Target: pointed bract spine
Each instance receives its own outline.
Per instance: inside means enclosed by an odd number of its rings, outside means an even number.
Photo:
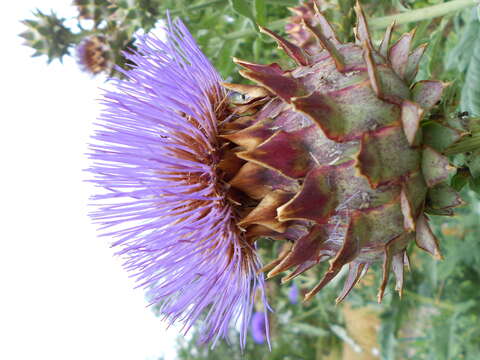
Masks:
[[[336,67],[338,71],[343,72],[345,69],[345,64],[342,56],[335,46],[323,33],[320,28],[315,28],[311,26],[302,19],[303,24],[315,37],[319,43],[330,55],[334,61]]]
[[[379,54],[383,56],[386,60],[388,57],[388,50],[390,45],[391,37],[393,31],[395,27],[395,21],[393,21],[387,28],[378,50]]]
[[[355,29],[355,34],[357,39],[360,44],[367,42],[368,45],[372,50],[373,46],[371,42],[371,37],[369,31],[368,24],[363,11],[358,0],[357,0],[354,8],[357,16],[357,25]]]
[[[414,29],[408,33],[402,35],[398,41],[389,49],[388,57],[390,62],[393,69],[398,75],[400,78],[404,78],[406,69],[407,69],[408,62],[412,40],[415,33],[415,29]]]
[[[268,35],[274,39],[278,44],[280,49],[284,50],[287,55],[295,61],[296,61],[298,65],[305,66],[309,65],[309,60],[307,56],[303,50],[299,47],[290,42],[272,31],[259,25],[260,32],[264,33]]]

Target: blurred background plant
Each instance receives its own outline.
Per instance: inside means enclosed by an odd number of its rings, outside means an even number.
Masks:
[[[280,285],[279,280],[273,279],[268,282],[269,298],[275,311],[271,315],[272,352],[268,349],[261,335],[252,330],[256,341],[248,341],[244,352],[240,353],[236,335],[232,337],[232,344],[221,343],[213,350],[197,345],[197,328],[190,337],[179,337],[177,346],[179,359],[404,359],[478,359],[480,352],[480,241],[480,35],[479,9],[475,0],[389,0],[385,1],[363,0],[362,4],[369,19],[374,39],[380,40],[382,31],[389,23],[393,14],[399,14],[394,38],[416,27],[416,45],[427,42],[428,46],[416,80],[435,78],[451,83],[441,104],[422,125],[429,128],[430,137],[426,142],[435,149],[449,156],[458,169],[450,184],[461,193],[466,205],[455,212],[445,209],[449,218],[432,216],[445,260],[438,261],[419,251],[409,251],[416,265],[406,277],[405,291],[402,300],[391,289],[380,306],[374,301],[381,271],[371,271],[343,303],[336,306],[333,300],[341,289],[342,275],[309,303],[301,303],[302,293],[311,287],[324,269],[318,267],[297,278],[293,285]],[[306,41],[297,30],[300,14],[309,14],[313,2],[302,3],[297,0],[75,0],[72,5],[79,9],[76,19],[61,18],[53,10],[49,13],[36,10],[32,19],[24,20],[25,31],[20,35],[34,51],[33,56],[46,56],[48,62],[68,56],[76,56],[82,70],[93,75],[100,74],[111,77],[122,77],[113,64],[125,69],[129,65],[121,53],[134,49],[137,35],[151,31],[166,21],[167,9],[172,17],[181,17],[213,64],[227,81],[242,81],[231,58],[236,57],[255,62],[277,62],[288,67],[289,60],[273,49],[276,45],[272,40],[258,31],[258,24],[280,32],[287,31],[295,41]],[[322,0],[317,2],[345,42],[353,39],[353,0]],[[264,239],[260,248],[266,263],[273,258],[281,244]]]

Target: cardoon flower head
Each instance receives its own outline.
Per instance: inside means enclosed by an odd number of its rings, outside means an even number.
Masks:
[[[220,77],[199,49],[183,23],[169,21],[166,40],[162,41],[150,35],[144,36],[137,41],[138,51],[126,55],[134,65],[129,71],[120,70],[129,79],[116,81],[116,90],[105,93],[105,109],[96,134],[91,156],[95,162],[91,169],[95,176],[95,183],[107,191],[94,197],[104,203],[93,216],[117,240],[113,245],[125,260],[125,267],[132,272],[141,286],[148,288],[149,297],[169,322],[182,322],[186,332],[198,319],[203,319],[203,341],[216,341],[227,334],[230,327],[238,324],[241,329],[241,343],[243,347],[257,289],[264,295],[262,275],[256,275],[261,266],[253,243],[248,241],[236,223],[238,217],[234,201],[227,196],[228,189],[221,163],[224,140],[218,137],[217,126],[231,115],[227,112],[226,93],[220,84]]]
[[[83,71],[95,75],[102,72],[108,71],[112,65],[109,59],[109,48],[105,41],[104,37],[95,35],[84,38],[77,46],[76,51],[77,62]]]

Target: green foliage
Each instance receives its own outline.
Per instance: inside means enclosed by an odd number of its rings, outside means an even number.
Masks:
[[[434,217],[433,222],[442,247],[445,260],[440,262],[423,253],[419,253],[417,248],[412,254],[416,265],[408,279],[406,295],[401,301],[395,295],[386,299],[388,304],[383,316],[381,336],[384,359],[476,359],[480,351],[480,327],[478,326],[480,310],[480,295],[477,289],[480,278],[480,258],[478,234],[480,227],[478,219],[480,214],[480,197],[472,192],[465,191],[462,195],[470,204],[458,211],[458,216],[449,218],[441,217]]]
[[[472,46],[472,54],[468,66],[468,70],[466,75],[466,79],[464,87],[462,91],[462,101],[461,105],[464,110],[475,116],[480,116],[480,89],[478,85],[480,82],[480,38],[478,35],[480,32],[480,22],[477,20],[473,22],[477,30],[477,36]]]
[[[458,29],[462,24],[464,28],[458,40],[458,44],[448,53],[448,64],[449,68],[455,68],[459,73],[465,82],[461,94],[461,109],[468,112],[474,116],[480,116],[480,89],[478,85],[480,82],[480,38],[478,35],[480,32],[480,23],[476,11],[468,11],[462,18],[458,19],[455,25]]]
[[[59,18],[56,13],[52,11],[49,16],[43,13],[38,9],[34,12],[35,20],[24,20],[23,23],[27,28],[20,36],[25,39],[25,45],[32,47],[35,51],[32,56],[35,57],[43,55],[47,55],[48,63],[57,58],[61,60],[64,56],[69,54],[69,47],[70,47],[74,37],[72,32],[64,25],[65,19],[63,18]]]

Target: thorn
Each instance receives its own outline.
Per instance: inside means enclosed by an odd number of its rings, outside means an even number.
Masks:
[[[388,247],[387,245],[384,250],[384,256],[383,269],[382,282],[377,296],[377,300],[379,304],[381,303],[384,296],[385,290],[388,283],[391,264],[392,258],[392,256]]]
[[[395,19],[388,27],[385,33],[379,48],[379,52],[383,57],[387,59],[388,57],[388,49],[390,44],[391,38],[391,36],[396,24],[396,23]]]
[[[373,48],[371,41],[371,37],[369,31],[367,22],[363,11],[359,1],[357,0],[354,9],[357,16],[357,22],[355,34],[357,39],[360,43],[361,44],[365,41],[367,42],[370,48]]]
[[[405,187],[404,185],[401,191],[400,198],[400,200],[401,208],[404,219],[404,227],[405,231],[412,232],[410,231],[415,231],[415,222],[413,216],[413,210],[410,201],[407,196]]]
[[[335,44],[340,44],[340,43],[332,26],[322,13],[320,9],[321,4],[320,6],[319,0],[313,0],[314,5],[314,9],[316,13],[317,18],[320,24],[321,29],[327,39],[329,39]]]
[[[438,240],[431,230],[429,225],[428,220],[424,214],[422,214],[418,217],[417,222],[416,243],[419,248],[431,254],[435,259],[440,260],[444,259],[439,247]]]
[[[304,301],[309,301],[326,285],[338,274],[339,270],[335,270],[331,267],[325,274],[322,280],[310,291],[305,295]]]
[[[270,30],[266,28],[259,25],[260,32],[268,35],[274,39],[278,44],[280,49],[284,50],[287,55],[295,61],[298,65],[305,66],[309,65],[309,60],[305,52],[299,47],[282,37]]]
[[[272,269],[280,263],[284,259],[289,255],[291,251],[290,248],[285,248],[285,244],[282,250],[277,258],[268,264],[267,264],[258,270],[257,269],[257,274],[263,273]]]
[[[233,62],[240,66],[249,70],[266,74],[275,75],[282,75],[285,73],[281,67],[276,63],[274,63],[267,65],[253,63],[239,59],[235,57],[232,57]]]
[[[405,251],[397,253],[393,257],[392,264],[392,268],[396,279],[395,290],[399,293],[399,297],[402,298],[403,294],[404,272],[404,265],[403,260]]]
[[[411,52],[408,58],[408,62],[407,67],[405,73],[405,79],[407,83],[411,83],[414,79],[418,71],[419,64],[428,45],[429,44],[425,43],[420,45],[415,49]]]
[[[319,1],[320,0],[313,0],[314,9],[318,15],[319,14],[322,15],[322,13],[320,9],[321,5]]]
[[[372,50],[368,42],[364,40],[363,45],[363,54],[364,60],[367,66],[367,70],[372,88],[379,99],[382,99],[382,92],[377,70],[376,65],[373,59]]]
[[[415,33],[415,28],[413,30],[407,33],[403,34],[397,42],[389,49],[388,53],[388,57],[393,69],[397,74],[400,78],[404,78],[407,66],[410,53],[410,49],[412,40]]]
[[[306,22],[302,18],[302,24],[315,36],[317,40],[320,44],[330,55],[334,61],[336,67],[339,72],[343,72],[345,69],[345,64],[342,56],[338,50],[326,36],[323,33],[320,29],[313,27]]]
[[[404,261],[404,266],[406,266],[408,271],[410,272],[411,271],[410,262],[407,252],[405,250],[404,254],[403,263]]]
[[[406,137],[410,146],[413,146],[416,138],[417,133],[420,127],[420,123],[424,113],[424,111],[421,106],[414,102],[408,100],[404,100],[401,105],[401,115],[402,127],[404,131]]]
[[[337,297],[336,302],[336,306],[345,299],[356,284],[357,284],[361,277],[362,272],[365,266],[365,263],[349,263],[349,270],[347,278],[344,283],[344,287],[341,294]]]

